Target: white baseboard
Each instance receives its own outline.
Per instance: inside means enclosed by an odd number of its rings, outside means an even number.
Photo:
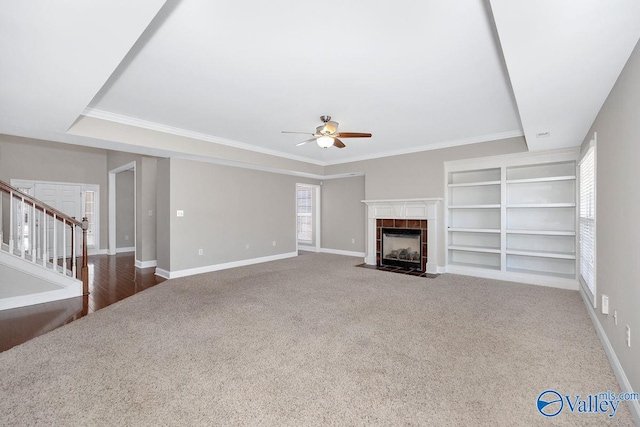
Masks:
[[[138,268],[143,268],[141,269],[155,267],[157,266],[157,260],[151,260],[145,261],[135,260],[135,267]]]
[[[581,287],[580,289],[580,294],[584,302],[590,317],[603,346],[617,380],[622,392],[633,393],[634,391],[623,369],[607,336],[599,320],[593,307],[593,303]],[[640,401],[636,400],[629,400],[627,403],[636,424],[640,426]]]
[[[88,249],[88,251],[87,251],[89,256],[96,255],[107,255],[108,253],[108,249]]]
[[[319,252],[323,253],[327,253],[341,255],[364,258],[366,253],[362,252],[350,251],[334,249],[324,248],[320,248]]]
[[[155,275],[159,276],[166,279],[170,279],[170,272],[166,270],[162,269],[156,267],[155,271]]]
[[[122,248],[116,248],[116,254],[123,253],[135,252],[135,247],[126,247]]]
[[[466,275],[484,278],[522,283],[540,286],[544,286],[577,291],[579,288],[579,283],[577,279],[567,279],[541,275],[506,272],[495,270],[453,265],[449,264],[446,268],[447,273]]]
[[[317,248],[315,246],[305,245],[298,245],[298,250],[300,251],[317,252],[318,252]]]
[[[155,274],[164,278],[171,279],[222,270],[238,267],[261,263],[278,260],[295,257],[298,256],[297,250],[296,252],[292,252],[268,256],[231,262],[206,266],[188,269],[172,271],[168,271],[163,269],[157,268]]]

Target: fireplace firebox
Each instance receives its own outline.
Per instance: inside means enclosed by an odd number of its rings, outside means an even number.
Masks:
[[[380,262],[382,266],[390,266],[399,267],[407,269],[422,270],[422,233],[420,229],[398,228],[381,228],[381,235]]]

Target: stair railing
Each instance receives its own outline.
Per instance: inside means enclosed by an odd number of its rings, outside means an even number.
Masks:
[[[11,254],[60,274],[77,278],[76,241],[79,235],[76,231],[78,227],[82,232],[81,237],[82,251],[81,278],[83,285],[83,294],[88,296],[88,274],[87,239],[88,221],[86,217],[79,222],[75,217],[71,217],[10,185],[0,180],[0,249]],[[71,246],[68,255],[67,246]]]

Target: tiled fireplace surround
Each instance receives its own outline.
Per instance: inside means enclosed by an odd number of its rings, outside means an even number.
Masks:
[[[380,267],[381,263],[382,233],[382,228],[420,229],[421,231],[422,252],[421,267],[420,271],[426,272],[427,258],[427,240],[428,242],[427,233],[427,220],[399,219],[376,219],[376,265]]]
[[[378,265],[379,261],[378,255],[380,250],[381,227],[404,228],[418,228],[422,230],[423,251],[422,268],[428,273],[438,274],[438,228],[439,224],[438,217],[442,199],[438,198],[428,199],[400,199],[378,200],[362,200],[367,206],[367,247],[365,263],[372,266]]]

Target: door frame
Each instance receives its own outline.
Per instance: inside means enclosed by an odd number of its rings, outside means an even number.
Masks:
[[[111,170],[108,173],[108,186],[109,226],[109,234],[108,255],[115,255],[117,251],[116,246],[116,174],[122,172],[131,170],[133,171],[134,201],[134,231],[133,235],[134,253],[134,259],[138,260],[137,253],[137,184],[136,160]]]

